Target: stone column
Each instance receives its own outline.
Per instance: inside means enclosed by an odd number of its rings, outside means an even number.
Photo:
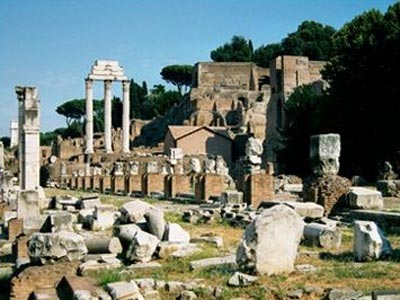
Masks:
[[[123,82],[122,80],[123,94],[123,107],[122,128],[122,132],[123,152],[125,153],[129,153],[130,151],[130,143],[129,139],[130,135],[130,102],[129,95],[130,85],[130,81],[128,80],[124,80]]]
[[[40,129],[39,100],[37,94],[37,87],[16,87],[16,91],[19,103],[19,117],[20,125],[19,123],[20,135],[19,146],[20,170],[20,182],[21,190],[34,190],[39,187],[40,155],[40,142],[39,144]]]
[[[18,129],[18,121],[12,120],[10,123],[10,147],[14,147],[18,145],[18,136],[19,138]]]
[[[0,170],[4,169],[4,146],[2,141],[0,141]]]
[[[111,129],[112,125],[111,121],[112,117],[112,112],[111,93],[112,81],[110,80],[105,80],[104,83],[104,133],[105,149],[106,153],[112,153],[112,148]]]
[[[93,153],[93,80],[87,79],[85,81],[86,92],[85,90],[86,98],[86,149],[84,153],[89,154]]]

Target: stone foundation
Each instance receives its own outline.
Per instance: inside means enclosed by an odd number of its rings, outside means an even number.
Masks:
[[[165,175],[163,174],[148,174],[143,176],[143,191],[146,195],[152,192],[164,192],[164,181]]]
[[[91,179],[91,189],[94,190],[100,190],[101,188],[101,181],[99,176],[92,176]]]
[[[224,177],[216,174],[206,174],[204,175],[200,175],[195,178],[196,181],[195,186],[195,199],[198,201],[207,201],[211,197],[219,197],[224,190],[225,190],[225,186]]]
[[[125,180],[124,176],[113,176],[112,179],[112,188],[111,188],[113,193],[120,192],[124,192],[125,190]]]
[[[108,190],[110,190],[112,185],[111,184],[111,176],[103,176],[100,181],[100,184],[101,188],[100,188],[102,193],[104,193]]]
[[[341,177],[337,175],[332,176],[318,177],[310,177],[306,178],[303,182],[303,202],[314,202],[319,204],[323,206],[325,210],[325,215],[329,215],[331,211],[333,211],[338,207],[344,205],[344,197],[349,191],[351,186],[351,182],[347,178]]]
[[[125,178],[125,191],[129,194],[133,192],[134,191],[142,191],[142,176],[140,175],[131,175]]]
[[[175,197],[179,193],[193,193],[192,177],[190,176],[175,174],[176,175],[171,175],[165,178],[166,181],[165,186],[165,192],[168,197]]]

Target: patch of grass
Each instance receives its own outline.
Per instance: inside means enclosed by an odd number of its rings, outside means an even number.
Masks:
[[[122,273],[121,270],[102,270],[98,272],[97,272],[95,276],[95,277],[98,281],[98,284],[104,288],[105,288],[108,283],[116,282],[121,281],[127,280],[129,279],[129,275],[125,273]]]

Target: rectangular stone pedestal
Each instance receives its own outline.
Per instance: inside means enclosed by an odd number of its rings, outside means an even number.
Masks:
[[[179,194],[186,194],[193,193],[193,190],[192,177],[188,175],[175,174],[167,177],[166,178],[166,185],[165,183],[166,191],[166,195],[169,197],[176,197],[178,193]]]
[[[130,175],[127,177],[126,178],[125,187],[125,191],[129,194],[133,192],[134,191],[139,191],[143,192],[142,183],[142,175],[138,175]]]
[[[152,192],[163,192],[163,194],[165,189],[164,186],[164,179],[166,175],[162,174],[147,174],[143,176],[143,185],[144,193],[148,195]]]
[[[76,183],[77,181],[76,185],[76,189],[83,189],[84,185],[84,177],[77,177],[76,180],[77,180]]]
[[[200,175],[196,177],[195,190],[195,199],[198,201],[207,201],[211,197],[219,197],[225,189],[224,177],[220,175],[214,174],[206,174],[204,175]]]
[[[113,176],[112,179],[112,189],[113,193],[121,192],[125,192],[125,180],[124,176]]]
[[[77,177],[71,177],[70,182],[70,188],[74,190],[77,189],[77,185],[78,179]]]
[[[101,185],[101,192],[104,193],[111,190],[111,176],[103,176],[101,179],[100,183]]]
[[[8,223],[8,239],[9,241],[13,241],[19,236],[23,233],[23,219],[11,219]]]
[[[245,174],[241,181],[239,189],[243,192],[245,202],[255,208],[257,208],[262,201],[273,200],[274,196],[274,191],[273,176],[265,173],[260,173],[256,174]]]

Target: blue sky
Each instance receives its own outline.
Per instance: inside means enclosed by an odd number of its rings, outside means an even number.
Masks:
[[[138,82],[147,81],[149,87],[163,82],[159,74],[162,67],[171,64],[193,64],[199,61],[209,61],[210,51],[230,40],[233,35],[241,35],[252,40],[255,48],[261,45],[279,41],[289,33],[294,31],[303,20],[313,20],[339,28],[355,16],[371,8],[376,8],[384,12],[394,1],[380,0],[239,0],[81,0],[0,0],[0,136],[9,135],[9,121],[17,118],[17,103],[14,87],[18,85],[38,85],[41,102],[41,123],[42,131],[48,131],[65,125],[64,118],[55,113],[55,108],[66,100],[74,98],[84,98],[84,79],[95,59],[106,59],[119,60],[127,76]],[[102,98],[102,85],[99,81],[95,85],[94,98]],[[114,84],[114,94],[120,97],[122,87],[118,84]]]

